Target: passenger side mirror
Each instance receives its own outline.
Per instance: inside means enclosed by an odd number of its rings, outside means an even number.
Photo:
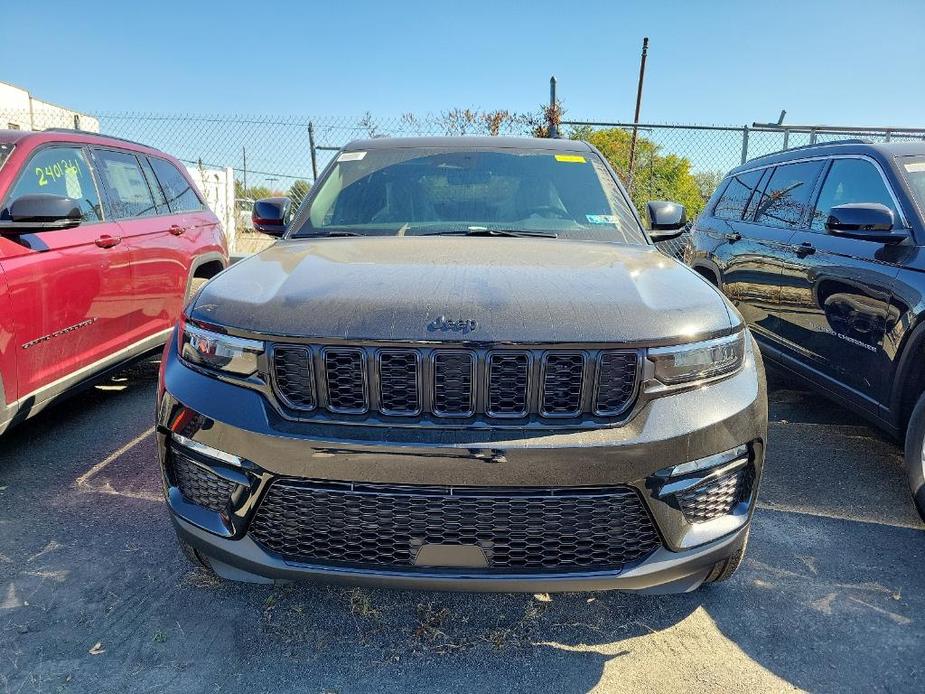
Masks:
[[[63,196],[48,194],[33,194],[22,196],[13,200],[8,209],[8,219],[0,220],[0,234],[15,235],[71,228],[81,224],[82,214],[77,200]]]
[[[908,238],[908,234],[902,230],[894,230],[894,216],[892,210],[880,203],[851,203],[836,206],[831,208],[825,227],[832,235],[887,244],[897,244]]]
[[[680,236],[687,222],[686,211],[683,205],[675,202],[665,201],[651,201],[646,204],[650,225],[649,237],[654,242],[669,240]]]
[[[268,235],[278,237],[284,234],[291,216],[291,200],[286,197],[274,197],[259,200],[255,202],[252,214],[252,221],[254,229]]]

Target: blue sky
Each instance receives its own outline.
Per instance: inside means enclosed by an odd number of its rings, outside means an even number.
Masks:
[[[38,97],[82,110],[333,115],[424,113],[459,107],[530,111],[547,97],[549,75],[559,77],[559,92],[571,118],[631,120],[642,35],[651,37],[642,120],[734,124],[773,119],[785,107],[789,123],[925,126],[925,52],[918,37],[925,22],[925,1],[753,2],[489,2],[310,2],[283,4],[228,1],[220,3],[194,2],[123,3],[116,11],[112,3],[7,3],[3,10],[4,33],[0,45],[0,79],[28,88]]]

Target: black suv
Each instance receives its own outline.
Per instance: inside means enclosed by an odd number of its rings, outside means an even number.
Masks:
[[[892,434],[905,437],[906,465],[918,509],[925,519],[925,481],[923,477],[923,439],[925,435],[925,329],[923,296],[925,289],[925,143],[871,143],[853,140],[792,149],[750,161],[728,173],[693,226],[685,261],[721,289],[741,311],[767,359],[794,372]]]
[[[680,204],[649,202],[650,229],[647,233],[616,175],[596,149],[578,141],[489,137],[357,140],[339,153],[291,220],[287,199],[266,199],[254,206],[255,226],[281,240],[211,280],[190,303],[165,353],[158,397],[158,447],[166,496],[181,545],[189,557],[226,578],[261,581],[307,578],[446,589],[525,591],[620,589],[676,592],[727,579],[742,562],[762,469],[767,413],[762,361],[740,317],[716,288],[651,245],[679,234],[686,221]]]

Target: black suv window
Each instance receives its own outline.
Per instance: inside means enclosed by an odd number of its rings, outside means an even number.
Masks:
[[[18,180],[8,195],[8,203],[24,195],[41,194],[51,194],[64,196],[78,201],[83,221],[91,222],[103,220],[98,192],[82,147],[44,147],[36,153],[23,168]],[[3,210],[1,216],[6,216],[6,210]]]
[[[716,218],[740,220],[756,186],[761,178],[763,170],[756,170],[735,175],[730,178],[728,185],[715,206],[713,213]]]
[[[794,228],[799,227],[806,214],[815,182],[823,165],[822,160],[777,166],[757,206],[755,222],[766,226],[786,228]]]
[[[133,154],[108,150],[94,150],[95,157],[98,162],[100,174],[112,198],[113,214],[116,218],[129,218],[146,216],[156,214],[156,206],[147,182],[137,159]]]
[[[172,212],[197,211],[202,209],[202,204],[198,196],[186,178],[175,166],[168,161],[151,157],[150,161],[159,182],[167,198],[167,202]]]
[[[854,158],[842,158],[834,160],[823,185],[814,210],[811,225],[812,230],[824,231],[831,208],[841,204],[854,203],[880,203],[892,210],[897,221],[899,217],[896,207],[880,172],[870,161]]]

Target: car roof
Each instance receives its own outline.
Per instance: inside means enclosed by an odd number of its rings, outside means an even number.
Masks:
[[[87,131],[68,129],[61,128],[36,131],[0,129],[0,144],[16,144],[34,140],[38,144],[49,142],[71,142],[83,144],[106,146],[117,146],[131,149],[162,157],[169,156],[157,149],[134,141]]]
[[[538,149],[558,151],[589,152],[593,149],[585,142],[567,139],[499,136],[439,136],[437,137],[392,137],[357,140],[348,143],[343,149],[347,151],[406,148],[472,149],[512,149],[533,150]]]
[[[866,154],[879,159],[890,159],[896,156],[925,155],[925,141],[913,141],[874,143],[869,141],[857,139],[820,143],[779,151],[749,160],[728,172],[732,174],[765,166],[800,159],[823,156],[831,156],[839,154]]]

